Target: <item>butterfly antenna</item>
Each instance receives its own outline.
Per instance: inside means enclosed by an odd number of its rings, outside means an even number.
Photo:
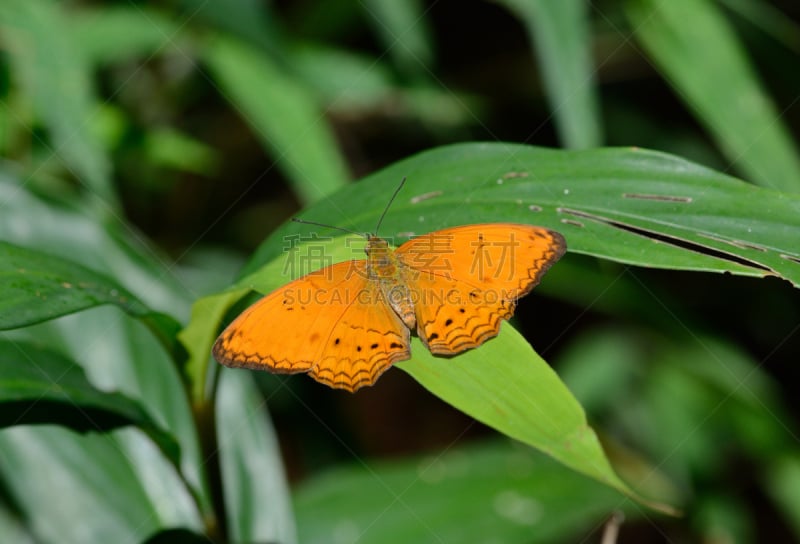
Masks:
[[[369,237],[363,233],[341,227],[326,224],[297,218],[292,218],[291,220],[298,223],[312,225],[327,228],[333,229],[360,236],[365,237]]]
[[[383,220],[388,210],[405,183],[407,178],[404,176],[388,202],[380,217],[375,230],[376,236],[379,231]]]

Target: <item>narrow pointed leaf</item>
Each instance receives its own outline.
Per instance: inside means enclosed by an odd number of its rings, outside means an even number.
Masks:
[[[499,2],[517,14],[526,28],[538,61],[541,77],[560,138],[565,147],[576,149],[595,147],[601,144],[601,126],[595,82],[595,69],[591,56],[592,38],[589,23],[588,4],[582,0],[564,0],[557,2],[546,0],[502,0]]]
[[[56,256],[0,241],[0,330],[18,328],[47,320],[102,304],[114,304],[132,315],[141,317],[151,313],[137,298],[113,280],[79,264]]]
[[[680,98],[690,106],[715,139],[735,169],[757,184],[774,189],[800,192],[800,156],[783,121],[780,110],[773,104],[733,29],[715,3],[709,0],[632,0],[628,2],[628,14],[637,37]]]
[[[180,448],[176,440],[157,424],[138,402],[121,393],[100,391],[89,382],[80,366],[59,354],[27,343],[6,341],[0,341],[0,427],[27,424],[58,424],[79,432],[105,432],[123,426],[134,425],[144,431],[170,459],[175,466],[180,466]]]
[[[330,194],[347,182],[348,177],[346,165],[337,148],[334,137],[321,109],[308,89],[260,50],[229,38],[217,38],[205,50],[204,57],[220,87],[224,97],[252,128],[267,150],[271,152],[274,160],[291,182],[302,201],[310,203]]]

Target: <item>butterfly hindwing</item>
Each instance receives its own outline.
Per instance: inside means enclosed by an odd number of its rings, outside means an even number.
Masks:
[[[380,302],[380,293],[374,282],[368,281],[365,261],[349,261],[330,266],[296,280],[264,297],[242,313],[219,337],[213,349],[215,359],[228,366],[268,370],[278,373],[309,372],[316,379],[331,386],[354,391],[362,386],[370,385],[394,362],[409,358],[409,331],[387,305]]]
[[[398,248],[396,254],[406,268],[406,281],[415,301],[418,335],[433,354],[452,355],[478,346],[498,334],[501,323],[513,315],[517,299],[526,294],[537,284],[547,269],[563,255],[566,245],[561,235],[543,228],[511,223],[498,223],[463,226],[437,231],[412,239]]]
[[[408,359],[410,355],[410,331],[398,316],[384,300],[378,284],[373,281],[365,281],[358,289],[354,298],[341,314],[332,329],[327,341],[327,347],[310,373],[317,380],[330,386],[345,389],[353,392],[363,386],[372,385],[393,363]],[[365,261],[358,261],[363,266]]]

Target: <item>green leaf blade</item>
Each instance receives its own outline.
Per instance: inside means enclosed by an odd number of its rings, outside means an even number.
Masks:
[[[264,402],[251,377],[245,372],[222,370],[217,396],[217,428],[225,495],[232,540],[238,542],[279,542],[289,544],[297,542],[297,532],[291,507],[290,496],[282,463],[281,452],[273,426],[264,408]],[[254,452],[259,452],[256,458],[251,457]]]
[[[594,432],[588,424],[583,409],[556,374],[514,328],[504,323],[500,336],[479,347],[452,358],[439,358],[432,355],[415,338],[412,359],[394,365],[410,374],[427,389],[447,403],[504,434],[542,451],[567,466],[638,500],[665,511],[670,511],[669,507],[649,502],[641,498],[615,474]]]
[[[559,2],[544,0],[503,0],[499,3],[505,5],[519,16],[526,27],[541,69],[542,80],[557,128],[564,146],[573,149],[582,149],[599,146],[602,140],[602,129],[594,75],[595,71],[591,56],[591,36],[588,13],[588,4],[582,0],[563,0]]]
[[[98,390],[87,379],[81,368],[72,361],[55,352],[39,348],[29,343],[0,341],[0,427],[24,424],[59,424],[79,432],[103,432],[129,425],[137,426],[147,434],[176,466],[180,466],[180,447],[175,439],[151,418],[142,405],[123,394]]]
[[[410,76],[418,78],[428,75],[429,67],[433,62],[434,56],[426,14],[422,4],[419,0],[366,0],[360,5],[364,10],[368,22],[372,24],[374,31],[380,38],[389,55],[393,58],[400,70]]]
[[[179,490],[167,486],[175,478],[163,478],[161,491],[172,491],[169,504],[153,496],[152,482],[147,486],[141,477],[141,463],[150,456],[159,457],[157,453],[142,435],[126,429],[111,433],[78,435],[60,427],[40,426],[18,426],[0,432],[0,469],[6,489],[26,514],[27,523],[38,542],[58,542],[64,544],[84,544],[88,542],[107,542],[144,541],[149,535],[171,524],[179,524],[196,530],[202,527],[199,516],[176,515],[171,506],[184,500]],[[151,459],[152,464],[161,464],[162,459]],[[58,490],[69,489],[67,498]],[[135,447],[123,449],[126,444],[136,443]],[[92,523],[75,523],[87,519]]]
[[[477,444],[461,445],[435,455],[386,461],[366,459],[360,463],[330,469],[302,483],[294,496],[301,542],[327,542],[333,529],[358,536],[358,542],[386,544],[435,541],[450,542],[477,542],[492,541],[538,543],[579,541],[614,509],[621,509],[633,519],[639,516],[632,504],[625,504],[617,492],[580,475],[525,447],[506,440],[493,440]]]
[[[569,251],[637,266],[737,274],[757,277],[778,276],[800,287],[800,251],[795,240],[800,223],[800,197],[754,186],[668,154],[638,149],[615,148],[565,151],[502,143],[468,143],[435,148],[399,162],[345,189],[302,214],[309,219],[362,232],[372,232],[386,202],[401,178],[407,177],[406,185],[386,216],[380,235],[399,243],[410,236],[454,225],[506,221],[540,225],[563,233]],[[290,222],[265,241],[244,270],[248,274],[280,253],[284,237],[311,232],[311,227]]]
[[[144,317],[151,311],[139,301],[135,296],[111,279],[76,263],[51,255],[0,241],[0,278],[4,279],[0,293],[0,330],[23,327],[103,304],[114,304],[133,316]]]
[[[146,9],[142,6],[113,6],[107,5],[100,8],[85,9],[69,12],[69,24],[74,30],[76,44],[85,56],[95,63],[103,65],[156,55],[169,49],[180,36],[180,27],[160,12]]]
[[[734,166],[759,185],[776,189],[796,192],[800,190],[800,156],[781,117],[767,94],[729,24],[713,2],[706,0],[677,0],[666,2],[651,0],[634,0],[629,2],[627,11],[638,38],[682,99],[695,111]]]
[[[273,155],[275,161],[292,183],[302,201],[310,203],[330,194],[345,184],[348,178],[346,165],[338,150],[330,128],[308,89],[288,74],[261,52],[256,49],[231,39],[219,37],[211,42],[205,50],[205,60],[219,83],[225,96],[252,127],[264,145]]]

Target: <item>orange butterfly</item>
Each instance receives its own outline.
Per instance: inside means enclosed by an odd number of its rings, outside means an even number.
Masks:
[[[361,387],[372,385],[393,363],[410,359],[410,334],[413,329],[432,354],[450,356],[478,346],[498,334],[502,320],[512,317],[517,299],[528,293],[566,250],[565,240],[559,233],[540,227],[509,223],[492,223],[460,226],[436,231],[411,239],[393,251],[385,240],[369,234],[366,249],[367,259],[343,262],[318,270],[292,282],[259,300],[237,317],[217,339],[212,353],[221,364],[284,373],[307,372],[320,383],[354,392]]]

